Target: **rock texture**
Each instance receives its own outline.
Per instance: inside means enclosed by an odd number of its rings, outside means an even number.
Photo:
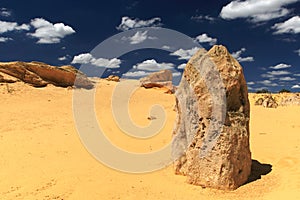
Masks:
[[[1,73],[0,71],[0,83],[14,83],[18,81],[18,79],[14,77],[8,75],[4,73]]]
[[[282,98],[282,100],[280,104],[280,105],[284,106],[295,105],[299,106],[300,104],[300,94],[298,93],[296,94],[290,94]]]
[[[278,106],[278,104],[275,98],[270,94],[266,95],[263,95],[265,96],[259,98],[255,101],[255,105],[262,106],[266,108],[277,108]]]
[[[109,81],[119,82],[120,81],[120,77],[119,77],[115,75],[111,75],[105,79]]]
[[[43,87],[50,83],[57,86],[64,87],[73,86],[76,79],[76,87],[89,89],[93,87],[92,82],[82,73],[73,67],[71,66],[65,66],[57,67],[49,65],[44,63],[38,62],[9,62],[7,63],[0,63],[0,72],[10,76],[10,77],[14,77],[18,79],[35,87]]]
[[[187,176],[187,182],[196,185],[213,188],[227,190],[232,190],[237,188],[247,181],[251,171],[251,154],[249,144],[249,129],[250,107],[248,97],[248,92],[242,68],[238,62],[232,57],[224,46],[215,46],[209,51],[199,50],[190,60],[187,64],[180,84],[176,92],[177,111],[178,113],[173,136],[173,154],[177,159],[174,164],[176,174],[181,174]],[[222,111],[223,118],[216,117],[214,111],[214,106],[218,106],[222,107],[222,101],[226,106]],[[214,88],[223,88],[225,101],[223,101],[219,95]],[[214,65],[217,72],[209,72]],[[210,141],[213,145],[210,150],[207,145]],[[217,82],[217,74],[223,81]],[[178,152],[183,153],[178,159]],[[215,129],[219,123],[219,129]]]
[[[158,88],[165,87],[167,88],[171,91],[168,93],[174,93],[174,89],[175,90],[172,83],[172,71],[168,70],[160,70],[162,71],[155,72],[145,77],[140,79],[141,86],[145,88],[147,88],[160,87]]]

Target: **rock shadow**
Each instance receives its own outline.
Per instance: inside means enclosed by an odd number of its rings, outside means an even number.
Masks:
[[[247,184],[260,179],[262,175],[266,175],[270,173],[272,170],[272,165],[270,164],[263,164],[256,160],[252,160],[251,173],[246,183],[244,184]]]

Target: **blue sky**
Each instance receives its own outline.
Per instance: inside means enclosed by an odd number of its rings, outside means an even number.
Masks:
[[[82,63],[93,65],[104,71],[104,75],[113,74],[129,78],[138,78],[151,72],[155,69],[170,69],[174,72],[175,82],[179,81],[184,65],[199,45],[207,49],[216,44],[225,45],[235,58],[239,60],[244,69],[245,75],[250,91],[266,88],[272,91],[277,91],[283,88],[300,92],[300,0],[275,0],[207,1],[193,0],[153,1],[118,0],[102,1],[94,0],[76,1],[64,0],[41,1],[31,0],[22,1],[12,0],[0,0],[0,61],[40,61],[55,65],[64,65],[71,64],[79,68]],[[129,30],[135,31],[122,38],[131,46],[141,45],[145,42],[155,42],[159,37],[151,35],[151,31],[132,29],[144,27],[160,27],[174,30],[191,37],[196,45],[183,48],[175,44],[165,45],[158,49],[148,49],[136,50],[115,58],[92,54],[91,51],[100,43],[116,34],[125,33]]]

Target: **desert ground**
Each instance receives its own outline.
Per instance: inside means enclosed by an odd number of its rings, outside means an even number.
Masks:
[[[44,88],[34,88],[23,83],[18,82],[13,84],[1,84],[0,89],[0,195],[0,199],[95,199],[99,200],[114,199],[184,199],[188,200],[193,199],[250,199],[291,199],[300,199],[300,106],[280,106],[276,109],[259,106],[254,106],[253,94],[249,94],[251,105],[251,117],[250,126],[252,159],[261,163],[262,169],[258,172],[262,175],[233,191],[221,191],[192,185],[185,183],[186,177],[175,175],[172,166],[151,173],[135,174],[121,172],[110,168],[97,161],[85,148],[78,135],[73,117],[72,102],[73,90],[50,85]],[[129,110],[133,120],[138,124],[142,126],[149,124],[149,110],[152,105],[157,104],[163,106],[167,115],[167,121],[159,134],[147,140],[134,139],[124,134],[114,121],[111,106],[112,93],[117,83],[104,80],[100,80],[98,84],[95,99],[95,110],[98,121],[106,135],[114,145],[126,150],[138,153],[156,151],[171,141],[173,127],[176,116],[174,95],[165,93],[166,89],[160,88],[147,89],[139,88],[131,97],[129,104]]]

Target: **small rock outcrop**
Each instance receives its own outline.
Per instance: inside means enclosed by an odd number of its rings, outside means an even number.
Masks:
[[[258,98],[255,102],[256,107],[257,106],[261,106],[263,104],[264,100],[263,98]]]
[[[174,88],[172,82],[172,71],[168,70],[163,70],[156,72],[152,73],[149,75],[140,79],[141,86],[145,88],[147,88],[160,87],[158,88],[164,87],[170,90],[170,92],[174,93]]]
[[[255,105],[260,106],[262,106],[266,108],[277,108],[278,106],[278,104],[275,98],[270,94],[268,95],[264,95],[263,97],[259,97],[255,102]]]
[[[115,75],[111,75],[107,77],[106,80],[109,81],[120,82],[120,77],[119,77]]]
[[[49,65],[44,63],[38,62],[9,62],[7,63],[0,63],[0,72],[15,78],[31,85],[35,87],[43,87],[48,84],[52,84],[57,86],[64,87],[73,86],[76,80],[76,87],[89,89],[93,87],[92,83],[83,73],[71,66],[65,66],[57,67]]]
[[[299,106],[300,104],[300,94],[298,93],[294,94],[290,94],[285,97],[284,96],[280,104],[282,106],[286,106],[295,105]]]
[[[180,84],[175,94],[176,96],[177,118],[174,130],[172,152],[177,159],[174,163],[175,173],[187,176],[187,182],[191,184],[207,187],[226,190],[232,190],[237,188],[242,185],[247,181],[251,171],[251,154],[249,144],[249,129],[250,107],[248,96],[248,91],[242,68],[238,62],[232,57],[224,46],[215,46],[209,51],[199,50],[189,61],[186,67]],[[226,99],[226,110],[223,110],[225,118],[223,123],[213,116],[213,98],[219,98],[218,94],[214,94],[209,92],[211,88],[207,88],[207,81],[214,82],[214,86],[225,89],[224,95]],[[219,83],[215,78],[215,74],[208,72],[206,75],[200,74],[201,70],[209,69],[215,64],[223,83]],[[213,126],[219,123],[221,128],[218,131],[210,132],[208,127]],[[207,150],[206,142],[215,139],[215,142],[212,148]],[[179,158],[175,151],[185,148],[182,146],[187,146],[184,152]],[[217,102],[222,102],[221,99],[217,99]],[[200,155],[207,151],[204,155]]]

